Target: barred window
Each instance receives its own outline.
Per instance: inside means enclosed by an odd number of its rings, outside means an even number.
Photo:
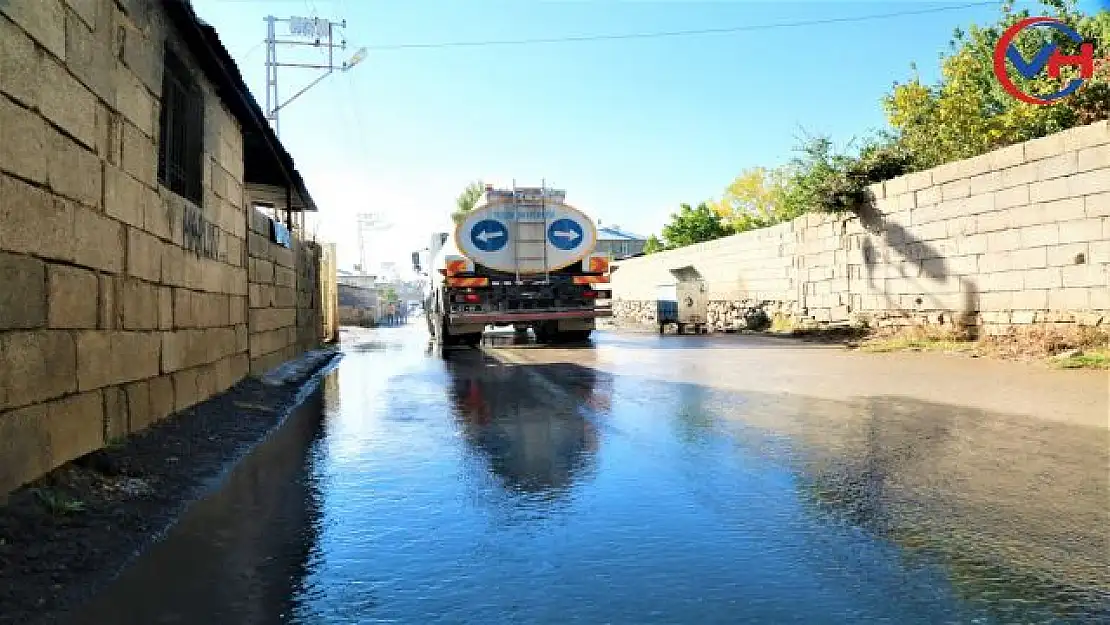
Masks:
[[[202,203],[202,169],[204,130],[204,111],[203,94],[186,66],[167,46],[165,51],[160,119],[159,163],[159,181],[174,192],[198,205]]]

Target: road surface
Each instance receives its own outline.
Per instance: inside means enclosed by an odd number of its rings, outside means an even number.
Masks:
[[[791,623],[918,623],[1109,622],[1110,575],[1108,571],[1107,384],[1105,374],[1055,371],[928,354],[867,355],[767,339],[600,334],[591,348],[555,349],[505,345],[457,351],[440,361],[427,348],[422,325],[345,332],[346,358],[300,412],[231,474],[227,486],[202,503],[73,622],[88,623]]]

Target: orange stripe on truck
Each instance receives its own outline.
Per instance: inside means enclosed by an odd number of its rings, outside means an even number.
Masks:
[[[593,273],[603,273],[607,271],[609,267],[609,263],[608,258],[604,257],[592,256],[589,260],[588,272]]]
[[[583,285],[607,283],[609,282],[609,276],[574,276],[572,279],[574,285]]]
[[[448,260],[446,264],[446,275],[451,276],[460,273],[466,272],[467,268],[467,260]]]
[[[489,278],[481,277],[477,277],[460,278],[452,277],[447,279],[447,286],[452,287],[482,287],[489,286]]]

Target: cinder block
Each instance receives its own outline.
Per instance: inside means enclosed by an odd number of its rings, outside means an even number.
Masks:
[[[1048,266],[1047,259],[1048,247],[1039,247],[1037,248],[1028,248],[1015,250],[1010,253],[1011,264],[1012,268],[1018,270],[1044,268]]]
[[[175,396],[175,389],[172,376],[165,375],[148,380],[149,388],[150,409],[149,414],[150,424],[160,421],[173,413],[176,405]]]
[[[157,148],[153,139],[144,134],[133,125],[125,122],[123,126],[122,160],[123,170],[137,181],[148,187],[156,186],[157,164]]]
[[[46,266],[42,261],[28,256],[4,253],[0,253],[0,330],[41,328],[47,325],[47,310]]]
[[[174,394],[173,392],[174,402],[173,408],[175,412],[184,410],[204,399],[203,392],[200,388],[200,369],[188,369],[176,372],[172,375]]]
[[[1089,245],[1094,245],[1094,243],[1081,242],[1054,246],[1047,248],[1047,265],[1053,267],[1059,267],[1077,264],[1077,260],[1082,259],[1083,262],[1089,262]]]
[[[155,237],[139,229],[128,227],[127,232],[128,247],[127,262],[127,271],[128,275],[152,282],[157,282],[161,280],[162,272],[163,248],[165,244]]]
[[[935,185],[941,185],[948,182],[956,180],[962,177],[960,170],[959,162],[948,162],[932,169],[932,183]],[[888,187],[888,198],[890,194]]]
[[[250,282],[268,284],[274,282],[274,264],[268,261],[257,259],[251,259],[250,264],[249,278]]]
[[[64,28],[65,14],[61,0],[11,0],[2,6],[2,12],[29,34],[42,47],[59,59],[66,60]]]
[[[160,46],[154,42],[148,37],[149,31],[145,34],[138,30],[129,28],[124,38],[123,59],[125,66],[133,71],[138,79],[152,92],[157,93],[161,90],[162,72],[162,58]]]
[[[158,287],[159,301],[159,323],[158,328],[161,330],[171,330],[174,326],[174,318],[173,289],[169,287]]]
[[[1088,263],[1084,264],[1067,266],[1061,268],[1063,283],[1065,288],[1079,287],[1089,287],[1110,288],[1110,283],[1107,279],[1107,275],[1106,266],[1099,264],[1095,264]]]
[[[981,254],[987,252],[987,238],[985,234],[976,234],[963,237],[956,240],[958,253],[971,255],[974,254]]]
[[[114,105],[115,99],[114,79],[117,53],[114,49],[118,41],[111,9],[106,7],[104,21],[94,26],[87,25],[77,13],[67,12],[65,30],[67,62],[66,67],[84,87],[88,88],[95,96],[108,105]],[[103,127],[102,103],[95,103],[94,108],[94,117],[98,130]],[[105,138],[97,132],[95,139],[98,143]]]
[[[113,166],[121,165],[122,139],[122,118],[103,102],[96,109],[97,139],[96,152],[104,161]]]
[[[1012,305],[1015,310],[1046,310],[1048,307],[1048,290],[1033,290],[1028,288],[1012,293]]]
[[[1092,264],[1106,264],[1110,263],[1110,240],[1100,240],[1102,241],[1091,242],[1088,255],[1086,261]]]
[[[1043,181],[1073,175],[1078,171],[1078,163],[1077,152],[1069,151],[1061,154],[1037,161],[1038,171],[1038,180]]]
[[[1075,196],[1084,196],[1110,192],[1110,170],[1102,169],[1084,172],[1077,174],[1066,179],[1069,184],[1070,195]]]
[[[949,200],[969,197],[971,193],[971,184],[969,179],[962,179],[944,183],[941,188],[942,200]]]
[[[1106,217],[1110,217],[1110,192],[1091,195],[1084,197],[1085,214],[1087,218]]]
[[[916,191],[916,206],[921,207],[931,206],[937,204],[941,201],[941,187],[937,186],[929,186]]]
[[[81,207],[74,208],[73,246],[75,263],[111,273],[123,273],[125,241],[124,225],[116,221]]]
[[[987,274],[1010,271],[1014,269],[1012,256],[1012,252],[993,252],[982,255],[978,261],[978,268],[982,273]]]
[[[99,391],[103,397],[103,436],[105,441],[111,441],[122,438],[130,431],[127,398],[123,387],[108,387]]]
[[[1016,225],[1023,225],[1016,223],[1016,219],[1020,216],[1016,210],[1001,210],[978,215],[976,221],[976,230],[980,233],[995,233],[999,231],[1007,230]]]
[[[1061,269],[1056,267],[1041,269],[1032,269],[1024,272],[1024,285],[1026,289],[1058,289],[1063,285]]]
[[[68,332],[47,330],[0,332],[0,362],[5,363],[0,369],[0,411],[39,402],[77,390],[75,347],[73,339]]]
[[[1110,122],[1103,120],[1089,125],[1072,128],[1064,132],[1066,149],[1078,150],[1089,147],[1110,144]]]
[[[1055,156],[1065,152],[1068,148],[1065,141],[1065,135],[1062,133],[1056,133],[1025,142],[1025,161],[1035,161]]]
[[[5,171],[37,183],[45,183],[47,176],[47,124],[40,116],[0,95],[0,120],[4,120],[4,135],[0,145],[0,171]]]
[[[1085,172],[1098,169],[1103,169],[1110,170],[1110,143],[1102,145],[1082,149],[1077,154],[1077,170],[1081,172]],[[1110,171],[1105,173],[1110,176]]]
[[[68,70],[53,59],[47,58],[40,65],[42,86],[39,108],[44,117],[52,122],[89,149],[95,149],[96,115],[97,99],[95,95],[70,74]]]
[[[1014,292],[982,292],[979,296],[980,308],[984,321],[988,323],[1009,323],[1008,312],[1005,313],[1005,320],[999,318],[999,314],[1003,311],[1010,311],[1013,307],[1013,300]]]
[[[153,193],[137,180],[121,169],[106,165],[103,170],[104,184],[104,204],[105,212],[110,216],[136,228],[143,228],[148,204],[153,202]]]
[[[1022,184],[1013,187],[997,191],[994,196],[995,208],[1000,209],[1004,209],[1021,206],[1029,204],[1029,184]]]
[[[1085,310],[1089,308],[1089,289],[1085,288],[1060,288],[1049,291],[1049,310],[1068,311]]]
[[[1098,219],[1084,219],[1080,220],[1063,222],[1059,224],[1059,243],[1069,243],[1091,241],[1099,240],[1102,236],[1101,229],[1101,221]]]
[[[36,47],[33,40],[12,22],[0,14],[0,93],[6,94],[31,109],[37,106],[40,92],[40,65],[42,61],[42,54]]]
[[[123,290],[123,306],[124,330],[158,330],[161,304],[159,286],[131,278],[126,278],[122,280]]]
[[[183,241],[182,214],[181,201],[171,193],[167,191],[164,193],[154,192],[144,206],[143,229],[163,240],[182,246]]]
[[[1023,227],[1019,229],[1021,243],[1026,247],[1053,246],[1060,243],[1060,225],[1053,223]]]
[[[48,271],[48,279],[49,291],[48,296],[49,324],[50,328],[93,329],[98,326],[98,302],[99,282],[96,273],[75,267],[51,264]],[[17,289],[21,297],[26,297],[27,293],[24,289]]]
[[[245,324],[247,320],[247,298],[242,296],[229,296],[229,314],[228,318],[231,325],[241,324]]]
[[[82,391],[149,378],[158,374],[161,344],[157,332],[88,331],[77,334],[77,375],[79,387]]]
[[[1003,188],[1009,188],[1022,185],[1033,184],[1038,181],[1038,164],[1033,162],[1018,165],[1001,170]]]
[[[48,182],[52,190],[56,193],[90,207],[96,208],[101,205],[102,189],[101,161],[96,155],[71,139],[52,129],[48,129],[47,133],[49,148]]]
[[[970,194],[973,196],[994,192],[1002,188],[1003,184],[1003,179],[1000,171],[995,170],[980,174],[970,178]]]
[[[1020,165],[1025,162],[1025,143],[1020,143],[993,151],[987,155],[990,169],[1001,170]]]
[[[121,66],[116,73],[116,109],[140,131],[149,137],[156,136],[154,131],[156,104],[154,98],[139,78],[131,71]]]
[[[1058,178],[1050,180],[1037,182],[1030,185],[1030,200],[1033,202],[1049,202],[1070,197],[1074,194],[1072,189],[1075,176],[1067,178]]]
[[[990,252],[999,252],[1015,250],[1021,247],[1023,239],[1021,234],[1024,230],[1020,231],[1016,230],[1004,230],[997,232],[993,232],[987,233],[987,247]],[[1025,245],[1030,246],[1029,242]]]
[[[248,236],[248,251],[250,256],[264,260],[271,260],[270,250],[272,245],[267,237],[256,232],[251,232]]]
[[[65,0],[65,4],[73,11],[73,14],[80,18],[89,29],[96,28],[99,22],[98,17],[100,14],[100,0]],[[72,56],[68,60],[72,61]]]
[[[124,393],[125,406],[127,413],[127,432],[137,432],[143,430],[152,422],[151,411],[150,383],[145,380],[126,385],[121,389]]]
[[[1026,285],[1023,281],[1023,272],[1017,271],[1001,271],[997,273],[989,273],[982,276],[982,286],[988,291],[1019,291]]]

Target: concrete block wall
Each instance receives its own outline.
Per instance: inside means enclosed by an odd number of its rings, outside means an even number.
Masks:
[[[271,219],[260,211],[252,209],[248,247],[249,333],[250,373],[260,374],[297,355],[297,278],[295,261],[298,242],[294,239],[294,248],[287,248],[273,241]]]
[[[249,237],[244,198],[244,153],[241,126],[198,73],[204,99],[203,196],[199,207],[159,185],[157,160],[164,41],[189,65],[193,62],[161,15],[158,2],[139,0],[11,0],[0,4],[0,495],[62,464],[227,389],[246,375],[263,351],[262,328],[294,327],[293,257],[266,250],[276,287],[267,293],[290,312],[256,312],[248,287],[248,260],[260,243]],[[280,346],[282,357],[294,356],[292,331]],[[205,233],[199,242],[196,225]]]
[[[1104,121],[873,185],[874,205],[859,216],[808,214],[786,224],[671,251],[619,262],[613,274],[614,310],[627,321],[654,322],[652,287],[671,278],[667,270],[691,264],[705,277],[711,302],[711,315],[718,328],[726,328],[744,306],[759,305],[819,323],[847,322],[863,316],[880,325],[936,324],[979,327],[986,333],[1003,333],[1015,326],[1042,324],[1110,324],[1110,126]]]

